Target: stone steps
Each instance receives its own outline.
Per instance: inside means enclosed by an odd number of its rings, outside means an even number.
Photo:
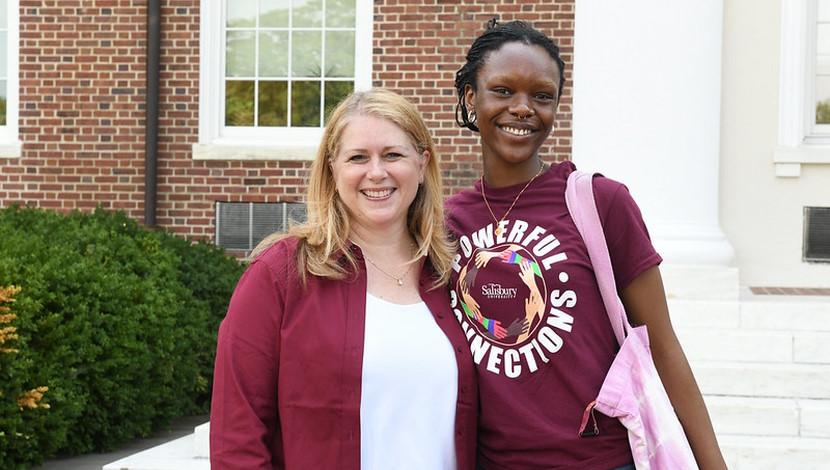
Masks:
[[[720,300],[669,300],[673,324],[691,364],[707,405],[720,445],[731,470],[796,468],[803,469],[830,469],[830,297],[743,296],[742,301]]]
[[[790,331],[780,331],[753,329],[682,328],[678,328],[676,332],[686,354],[690,361],[716,361],[749,362],[813,364],[830,364],[830,332]]]
[[[740,324],[740,304],[736,301],[700,300],[674,300],[670,299],[668,303],[671,319],[675,329],[679,330],[685,328],[738,328]]]
[[[785,364],[742,362],[704,361],[692,361],[692,368],[701,390],[705,395],[725,395],[778,398],[797,398],[830,399],[830,364]]]
[[[830,439],[830,400],[818,400],[782,398],[769,398],[708,395],[704,397],[717,435],[777,436],[819,438]]]
[[[830,331],[830,298],[824,297],[809,297],[805,298],[781,296],[755,296],[752,300],[742,301],[740,305],[741,328],[747,328],[786,331]],[[768,299],[759,299],[759,297],[771,297]]]
[[[830,332],[830,298],[826,297],[760,296],[751,296],[746,300],[703,300],[669,299],[668,303],[673,325],[678,329],[689,327],[729,329],[733,328],[780,331],[795,331]]]
[[[729,470],[775,470],[788,469],[811,470],[825,470],[830,467],[830,439],[810,438],[801,437],[797,438],[774,436],[747,436],[719,435],[719,441]]]
[[[687,358],[691,361],[722,361],[747,362],[792,363],[794,356],[794,339],[792,334],[775,332],[764,330],[751,331],[735,329],[679,328],[676,332]],[[825,334],[830,341],[830,333]]]
[[[195,445],[197,438],[195,434],[185,436],[108,464],[104,466],[102,470],[211,470],[209,458],[195,455]]]

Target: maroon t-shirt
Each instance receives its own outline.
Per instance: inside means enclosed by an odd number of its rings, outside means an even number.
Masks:
[[[625,428],[617,420],[596,413],[600,432],[596,437],[578,437],[583,410],[597,395],[618,348],[598,288],[584,244],[568,212],[564,197],[567,177],[574,169],[573,163],[567,162],[552,166],[530,184],[498,229],[482,198],[480,183],[447,201],[448,227],[460,243],[451,281],[453,310],[467,337],[479,374],[480,391],[479,464],[487,470],[546,469],[610,469],[632,462]],[[625,287],[637,276],[662,260],[652,246],[639,210],[624,185],[606,178],[594,178],[594,190],[609,249],[619,290]],[[509,187],[485,189],[495,217],[503,216],[523,187],[525,183]]]

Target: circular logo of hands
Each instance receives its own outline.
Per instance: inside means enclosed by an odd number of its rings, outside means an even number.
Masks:
[[[538,264],[529,252],[519,245],[511,244],[494,247],[489,250],[479,250],[460,273],[458,284],[462,307],[467,317],[471,319],[479,332],[495,342],[508,346],[518,344],[526,340],[541,322],[546,302],[542,293],[544,289],[544,281]],[[516,312],[499,312],[499,319],[482,311],[481,304],[472,293],[479,273],[485,270],[493,262],[517,266],[518,279],[527,287],[528,294],[524,301],[524,309]],[[506,326],[505,318],[513,320]]]

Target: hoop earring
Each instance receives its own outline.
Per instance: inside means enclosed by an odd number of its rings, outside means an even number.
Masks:
[[[475,110],[473,110],[468,113],[468,122],[471,124],[475,124],[477,119],[477,116]]]

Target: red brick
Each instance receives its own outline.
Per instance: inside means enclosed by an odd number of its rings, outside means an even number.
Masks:
[[[63,211],[75,209],[90,210],[99,205],[124,211],[143,222],[145,50],[146,38],[146,3],[132,0],[97,0],[93,2],[20,0],[20,138],[24,143],[21,159],[0,161],[0,207],[22,202]],[[477,180],[481,170],[478,136],[454,124],[455,96],[452,87],[455,71],[461,65],[467,48],[490,17],[530,19],[557,39],[569,64],[572,57],[574,0],[535,3],[531,9],[514,0],[473,0],[466,2],[423,0],[389,0],[374,6],[374,85],[391,88],[408,97],[422,112],[433,133],[446,179],[446,191],[449,195]],[[199,2],[163,0],[159,153],[158,224],[189,237],[211,238],[214,231],[213,208],[215,201],[302,201],[310,162],[193,161],[190,147],[198,137],[199,43]],[[567,87],[557,118],[557,131],[542,151],[549,161],[569,159],[571,140],[571,94]]]

